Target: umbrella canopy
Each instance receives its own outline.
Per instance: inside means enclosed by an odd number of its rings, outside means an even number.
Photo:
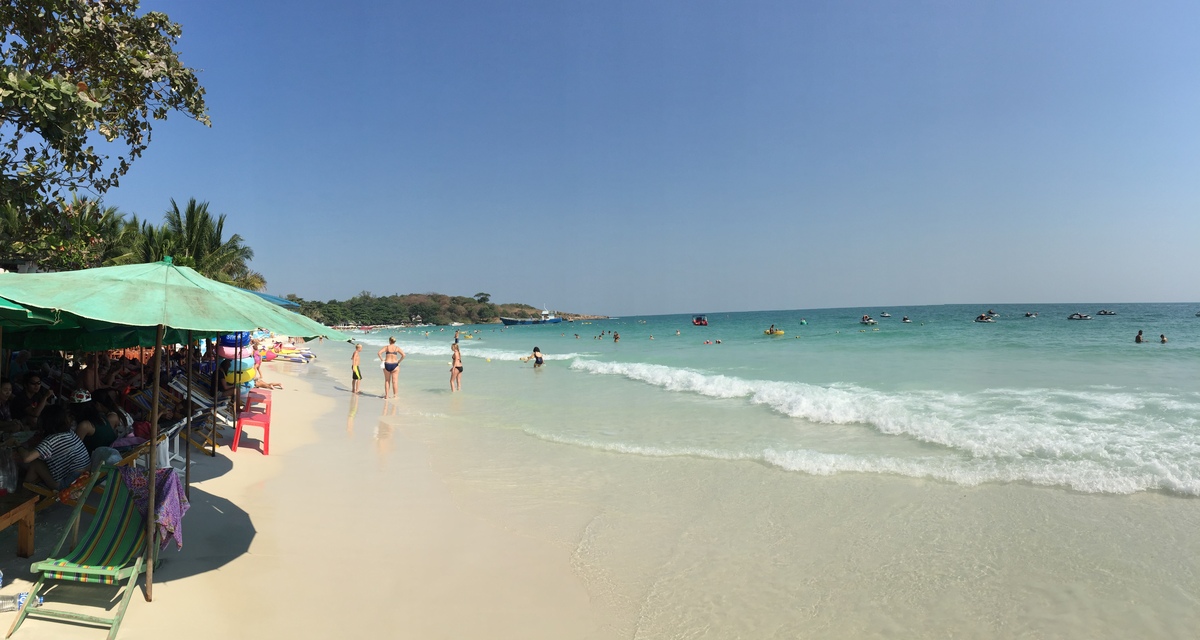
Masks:
[[[39,327],[52,326],[60,323],[64,326],[74,327],[78,326],[68,314],[67,318],[56,317],[54,313],[36,309],[30,309],[14,302],[0,298],[0,327],[9,330],[31,327]]]
[[[288,308],[300,308],[300,303],[284,298],[261,292],[243,289],[267,301],[280,306]]]
[[[206,278],[192,269],[175,265],[168,258],[159,262],[53,273],[22,274],[0,273],[0,297],[24,307],[45,313],[64,312],[80,318],[81,328],[90,331],[110,329],[164,326],[177,332],[193,331],[201,335],[252,330],[263,326],[280,333],[307,338],[323,336],[341,340],[347,337],[301,315],[272,304],[247,291]]]

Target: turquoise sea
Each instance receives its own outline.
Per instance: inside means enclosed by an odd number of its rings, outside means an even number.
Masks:
[[[319,344],[317,365],[305,369],[336,397],[346,419],[327,424],[328,437],[368,448],[380,470],[367,484],[387,487],[401,476],[388,467],[396,432],[420,442],[458,510],[498,528],[559,548],[594,603],[612,622],[606,631],[579,637],[632,638],[1062,637],[1067,638],[1194,637],[1200,618],[1193,594],[1200,592],[1200,344],[1199,304],[964,305],[707,314],[709,327],[693,327],[690,315],[649,316],[509,328],[493,325],[462,327],[463,392],[448,391],[451,327],[427,327],[355,335],[364,343],[366,379],[361,400],[348,395],[349,344]],[[381,401],[382,375],[369,361],[391,334],[406,352],[398,401]],[[521,361],[537,346],[547,357],[544,367]],[[998,314],[992,324],[972,321],[990,308]],[[776,338],[762,334],[772,323],[786,332]],[[1093,320],[1067,321],[1074,312],[1092,314]],[[873,327],[858,323],[864,313],[879,320]],[[1144,345],[1133,342],[1138,329],[1151,338]]]
[[[1043,304],[1039,305],[964,305],[709,313],[709,326],[693,326],[690,315],[649,316],[506,328],[491,324],[458,328],[475,338],[461,340],[467,394],[485,403],[490,423],[548,441],[643,456],[692,456],[724,460],[753,460],[790,472],[812,474],[869,473],[931,478],[966,485],[993,482],[1024,482],[1085,492],[1122,493],[1155,490],[1187,495],[1200,495],[1200,304]],[[445,365],[453,328],[427,327],[393,332],[410,357],[406,364]],[[541,371],[519,361],[538,346],[548,362]],[[386,334],[358,335],[370,353],[386,342]],[[987,310],[997,313],[992,324],[972,321]],[[1074,311],[1092,315],[1092,320],[1067,321]],[[768,337],[762,331],[773,324],[786,334]],[[865,313],[879,321],[872,327],[858,322]],[[1144,330],[1148,343],[1134,344],[1136,331]],[[1105,307],[1116,316],[1096,316]]]

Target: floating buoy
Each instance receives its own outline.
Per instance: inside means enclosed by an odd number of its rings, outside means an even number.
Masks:
[[[255,367],[255,359],[250,357],[240,359],[230,359],[230,371],[235,372],[242,372]]]
[[[228,346],[222,345],[217,348],[217,355],[222,358],[230,360],[235,360],[247,357],[252,357],[252,350],[246,347],[241,348],[234,346]]]
[[[252,367],[246,370],[238,372],[232,371],[226,374],[225,379],[228,384],[243,384],[252,381],[256,375],[256,371]]]
[[[230,334],[222,335],[219,340],[219,346],[239,347],[237,346],[246,347],[250,345],[250,334],[242,332],[244,333]]]

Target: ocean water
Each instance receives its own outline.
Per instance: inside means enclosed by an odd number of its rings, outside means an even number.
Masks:
[[[946,637],[1191,638],[1200,622],[1194,594],[1200,593],[1200,390],[1200,304],[994,306],[995,323],[972,322],[988,306],[893,307],[874,327],[858,324],[863,313],[880,318],[881,308],[707,314],[710,326],[696,328],[685,314],[506,328],[490,325],[462,327],[463,393],[448,391],[451,328],[436,327],[361,334],[367,374],[361,402],[346,394],[350,348],[344,344],[320,344],[314,372],[328,370],[327,388],[343,400],[347,423],[372,424],[370,446],[384,476],[394,432],[425,443],[433,467],[463,512],[558,549],[611,624],[577,638],[941,638]],[[381,401],[382,373],[368,363],[391,334],[406,352],[398,401]],[[520,360],[538,346],[547,358],[541,369]],[[341,424],[330,424],[329,438],[344,438]],[[1076,311],[1094,315],[1091,321],[1067,321]],[[1100,308],[1115,309],[1117,316],[1094,316]],[[786,335],[764,336],[772,323]],[[1138,329],[1153,339],[1135,345]]]
[[[689,315],[653,316],[506,328],[490,325],[461,327],[475,337],[460,342],[465,364],[464,386],[497,428],[518,430],[533,438],[621,454],[661,457],[684,456],[730,461],[750,460],[797,474],[883,474],[933,479],[971,487],[983,483],[1029,483],[1088,493],[1124,494],[1154,490],[1193,497],[1200,491],[1200,304],[1078,304],[1070,305],[962,305],[707,314],[710,326],[693,326]],[[437,368],[448,363],[452,328],[401,329],[392,334],[409,355],[406,366]],[[519,360],[538,346],[548,362],[540,371]],[[358,335],[369,354],[386,343],[387,334]],[[989,309],[998,313],[993,323],[975,323],[972,318]],[[1093,320],[1067,321],[1075,311],[1092,314]],[[766,337],[763,330],[773,324],[786,334]],[[864,313],[879,320],[873,327],[857,322]],[[1136,331],[1144,330],[1148,343],[1134,344]],[[1115,310],[1116,316],[1095,316],[1101,307]]]

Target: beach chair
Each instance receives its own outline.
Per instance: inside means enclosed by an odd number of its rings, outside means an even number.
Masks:
[[[194,406],[206,412],[210,412],[215,405],[217,409],[216,415],[218,421],[228,426],[233,426],[235,421],[227,400],[217,400],[208,391],[208,387],[202,387],[198,381],[193,380],[190,397]],[[187,381],[183,376],[177,376],[169,382],[170,388],[178,392],[183,397],[189,397]]]
[[[184,418],[160,430],[158,437],[158,468],[172,468],[177,474],[184,475],[186,460],[183,449],[187,445],[183,432],[188,420]],[[205,424],[204,418],[208,412],[202,409],[195,412],[192,416],[192,423],[194,428]],[[134,462],[135,466],[144,466],[145,453],[149,447],[149,442],[138,445],[142,455],[136,458]]]
[[[66,553],[62,553],[69,531],[77,525],[82,513],[82,500],[75,508],[68,524],[49,558],[31,565],[31,572],[40,574],[6,636],[10,638],[28,616],[41,617],[109,627],[108,640],[115,638],[139,577],[144,569],[143,556],[146,550],[146,523],[116,467],[105,465],[93,474],[84,495],[103,482],[104,488],[98,509],[81,540]],[[124,591],[112,619],[73,611],[56,610],[44,605],[35,609],[31,606],[38,598],[47,580],[69,581],[113,585],[124,584]]]

